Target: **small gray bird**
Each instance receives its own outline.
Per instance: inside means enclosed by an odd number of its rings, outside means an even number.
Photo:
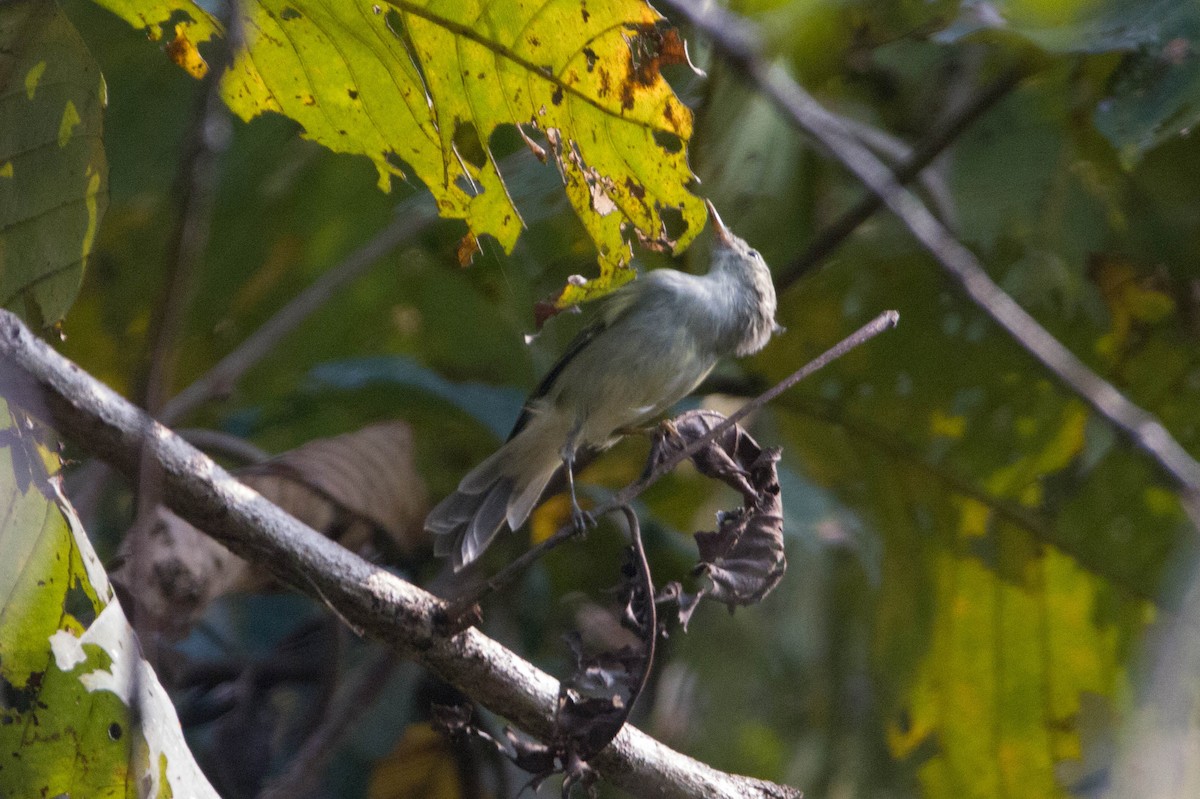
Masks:
[[[595,319],[575,339],[527,401],[507,442],[463,478],[456,491],[435,507],[426,519],[425,529],[435,536],[435,553],[452,557],[455,571],[476,559],[505,526],[516,531],[525,521],[560,468],[565,468],[577,524],[582,516],[574,497],[573,466],[577,452],[604,450],[619,438],[618,431],[644,422],[661,413],[695,389],[724,355],[744,356],[762,350],[775,330],[776,296],[769,269],[761,255],[725,227],[710,202],[708,208],[715,232],[710,270],[705,275],[695,276],[669,269],[657,269],[624,286],[602,300]]]

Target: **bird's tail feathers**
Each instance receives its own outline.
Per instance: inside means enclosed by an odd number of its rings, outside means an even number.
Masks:
[[[515,530],[524,523],[559,466],[559,461],[518,436],[504,445],[463,478],[456,491],[436,506],[426,518],[425,529],[435,536],[435,555],[451,557],[456,571],[478,558],[505,525]]]

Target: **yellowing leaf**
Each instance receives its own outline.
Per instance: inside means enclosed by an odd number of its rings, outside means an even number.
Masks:
[[[194,78],[202,78],[208,73],[208,66],[194,43],[187,36],[188,25],[182,23],[175,25],[175,34],[173,40],[166,46],[166,51],[171,60],[184,69]]]
[[[896,757],[910,756],[922,743],[933,753],[918,770],[927,797],[991,796],[1014,795],[1049,797],[1069,795],[1059,775],[1068,773],[1083,756],[1080,728],[1081,706],[1085,698],[1096,702],[1117,692],[1124,678],[1123,655],[1118,629],[1097,624],[1096,617],[1105,600],[1103,580],[1087,573],[1068,557],[1048,548],[1037,559],[1027,581],[1003,579],[979,560],[944,553],[938,562],[933,641],[917,673],[905,706],[905,726],[891,725],[888,742]]]
[[[425,723],[410,725],[392,752],[377,765],[371,779],[367,796],[371,799],[453,799],[462,795],[457,765],[448,738]]]
[[[0,399],[0,507],[5,508],[0,520],[0,618],[0,679],[5,699],[0,711],[1,795],[7,797],[65,796],[120,797],[188,795],[203,799],[216,796],[187,749],[172,702],[144,659],[99,560],[62,492],[58,477],[47,470],[60,468],[56,454],[38,440],[37,430]],[[133,723],[130,697],[137,685],[141,725]]]
[[[523,225],[491,153],[492,136],[500,126],[516,125],[524,136],[540,135],[545,141],[534,148],[550,155],[561,173],[568,197],[598,249],[601,278],[566,289],[560,305],[599,295],[632,278],[628,265],[633,237],[663,250],[684,248],[703,227],[705,208],[688,188],[692,178],[685,155],[693,118],[659,73],[662,65],[686,60],[682,41],[659,14],[640,0],[622,0],[590,5],[582,0],[438,2],[413,0],[320,2],[316,0],[261,0],[242,4],[249,48],[225,75],[223,90],[230,107],[245,120],[266,112],[279,112],[300,122],[304,135],[338,152],[366,155],[375,163],[383,190],[409,170],[431,189],[443,217],[465,219],[471,236],[492,235],[510,252]],[[198,24],[178,34],[199,45],[218,29],[216,23],[191,3],[154,0],[98,0],[133,24],[158,29],[174,11],[187,13]]]

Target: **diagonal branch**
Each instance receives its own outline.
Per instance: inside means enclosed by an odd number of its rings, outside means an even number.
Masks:
[[[1090,368],[1040,324],[992,280],[972,252],[957,240],[910,191],[902,187],[890,170],[849,133],[841,122],[802,88],[780,65],[772,65],[763,56],[760,35],[747,21],[713,4],[700,5],[690,0],[663,0],[664,4],[681,14],[709,37],[718,51],[739,67],[794,125],[817,140],[891,210],[972,300],[1033,357],[1154,460],[1157,465],[1181,489],[1183,503],[1195,523],[1200,521],[1200,465],[1154,415],[1139,407]]]
[[[164,424],[173,424],[210,399],[228,393],[245,373],[273,350],[279,342],[343,288],[349,285],[390,252],[431,226],[437,217],[427,192],[423,192],[400,204],[392,221],[369,240],[337,264],[324,272],[319,278],[297,295],[209,370],[164,404],[156,416]]]
[[[37,338],[14,314],[0,310],[0,385],[6,394],[75,443],[108,460],[128,477],[137,476],[141,456],[153,459],[161,470],[166,503],[177,513],[282,582],[333,606],[353,625],[424,666],[468,696],[532,734],[544,738],[551,732],[559,684],[551,677],[474,628],[450,637],[437,635],[434,616],[445,604],[425,591],[368,562],[308,528],[234,478],[202,454]],[[707,797],[799,799],[798,790],[768,782],[724,773],[674,751],[628,725],[591,764],[606,780],[636,795],[690,799]]]
[[[913,182],[954,141],[988,110],[1013,90],[1028,73],[1023,67],[1017,67],[1003,74],[965,103],[953,110],[943,124],[936,127],[916,148],[906,162],[896,168],[894,174],[896,182],[903,185]],[[832,253],[862,224],[884,205],[879,194],[869,192],[833,222],[821,229],[799,256],[775,274],[777,290],[784,291]]]

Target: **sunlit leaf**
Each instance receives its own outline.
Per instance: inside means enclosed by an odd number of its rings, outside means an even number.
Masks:
[[[1058,53],[1119,53],[1125,56],[1112,78],[1109,94],[1095,109],[1095,127],[1116,147],[1125,166],[1132,167],[1147,151],[1176,136],[1187,135],[1200,119],[1200,8],[1194,3],[1175,0],[1073,0],[1067,3],[1056,0],[974,0],[962,4],[961,16],[939,36],[946,42],[983,30],[1013,33],[1048,51]]]
[[[216,797],[188,750],[171,702],[146,662],[95,553],[60,490],[59,477],[47,474],[47,464],[57,470],[57,457],[37,441],[37,432],[0,400],[0,507],[6,508],[0,527],[0,548],[7,554],[0,568],[0,683],[5,701],[0,716],[0,751],[5,759],[0,775],[0,794],[11,796],[167,797],[176,796]],[[133,725],[129,698],[138,690],[141,725]]]
[[[107,201],[107,167],[101,136],[105,89],[100,72],[73,26],[54,4],[25,0],[0,5],[0,304],[18,313],[35,326],[58,323],[76,297]]]
[[[900,307],[900,328],[860,350],[801,390],[809,396],[781,400],[786,440],[813,477],[840,495],[877,530],[884,548],[874,627],[874,655],[892,755],[916,769],[928,797],[999,796],[1019,785],[1039,796],[1065,795],[1083,769],[1085,734],[1079,707],[1086,701],[1117,709],[1124,687],[1127,641],[1141,630],[1157,588],[1166,554],[1181,533],[1179,507],[1173,498],[1143,493],[1141,478],[1108,477],[1124,454],[1104,447],[1083,406],[1062,395],[1048,381],[1025,378],[1026,359],[976,312],[937,290],[933,273],[890,255],[871,270],[825,276],[784,308],[806,308],[809,331],[842,324],[821,291],[854,298],[864,315],[886,305]],[[871,263],[861,249],[855,263]]]
[[[224,78],[224,95],[233,110],[245,119],[272,111],[299,121],[306,135],[335,151],[369,156],[378,170],[381,189],[409,170],[432,190],[442,216],[465,219],[472,235],[490,234],[510,251],[523,225],[492,156],[493,135],[500,127],[517,125],[540,136],[563,177],[569,199],[599,250],[600,279],[571,284],[559,302],[564,305],[590,298],[632,278],[629,241],[636,236],[652,247],[682,249],[698,234],[706,214],[691,192],[685,145],[691,134],[691,112],[678,100],[660,73],[661,66],[687,61],[681,38],[647,4],[634,0],[589,5],[576,0],[529,4],[508,0],[460,4],[401,0],[328,4],[311,0],[272,0],[242,5],[249,48]],[[175,28],[173,58],[192,66],[191,43],[201,44],[216,32],[217,22],[191,3],[155,4],[132,0],[100,0],[101,4],[159,37],[170,12],[183,12],[196,23]]]

